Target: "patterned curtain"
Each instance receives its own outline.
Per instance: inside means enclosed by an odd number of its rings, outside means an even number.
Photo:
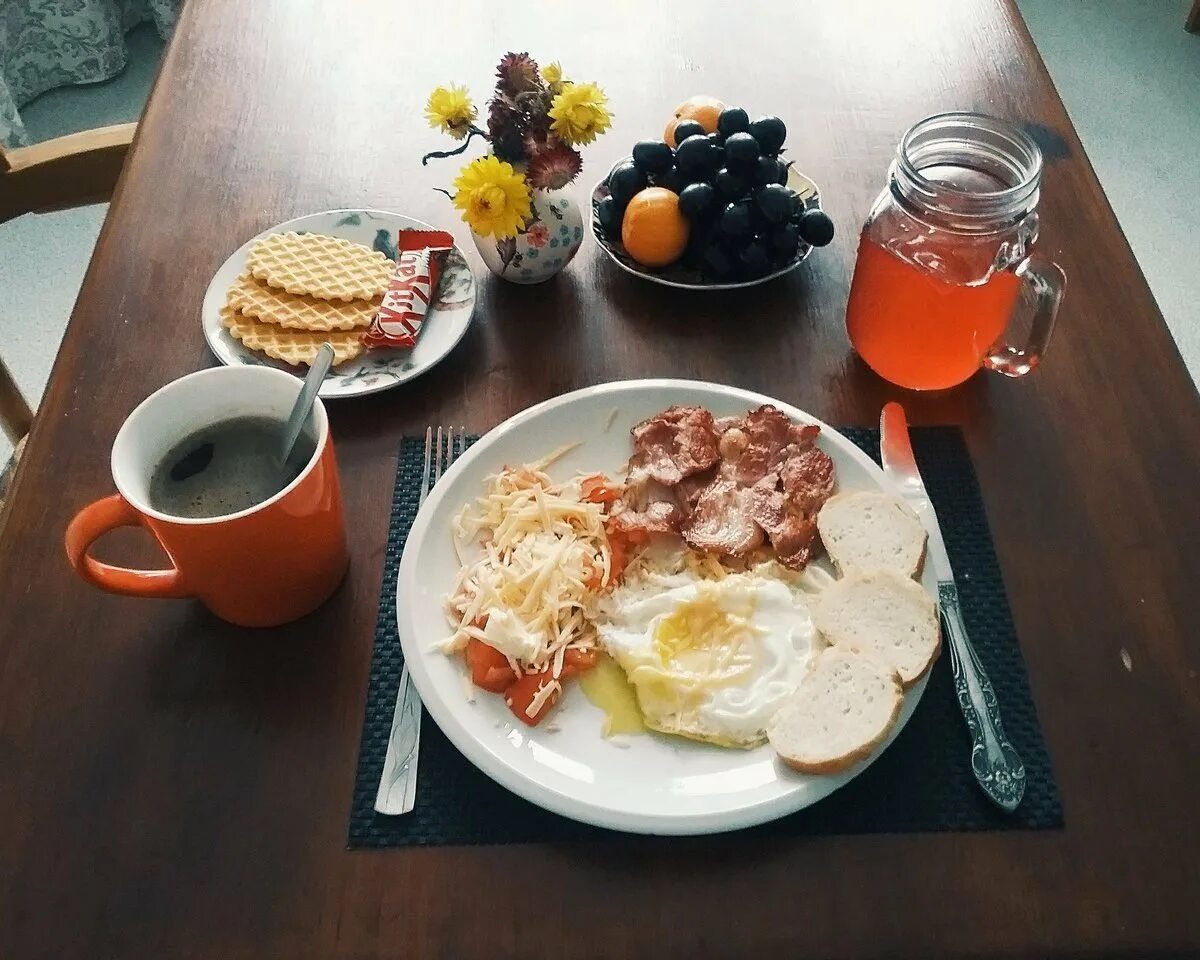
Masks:
[[[121,72],[126,64],[125,33],[142,22],[152,21],[163,40],[168,39],[178,17],[182,0],[0,0],[0,142],[7,146],[20,146],[29,142],[18,109],[43,92],[62,86],[103,81]]]

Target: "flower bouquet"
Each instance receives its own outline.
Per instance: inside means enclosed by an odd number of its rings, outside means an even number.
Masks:
[[[453,150],[428,153],[421,162],[463,154],[475,136],[489,142],[492,152],[465,165],[455,180],[453,193],[445,191],[470,227],[480,255],[494,273],[519,283],[538,283],[557,273],[577,252],[583,237],[582,217],[577,203],[564,189],[577,178],[583,166],[578,147],[590,143],[609,128],[612,119],[604,92],[594,83],[575,83],[565,78],[557,62],[540,69],[527,53],[508,53],[499,61],[495,91],[487,104],[486,130],[477,125],[478,113],[464,86],[437,87],[430,95],[425,109],[429,124],[463,143]]]

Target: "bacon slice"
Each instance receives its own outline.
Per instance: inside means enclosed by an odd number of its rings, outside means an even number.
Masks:
[[[728,453],[740,446],[741,452],[736,457],[726,459],[731,470],[727,471],[740,486],[753,486],[767,474],[777,468],[793,445],[802,446],[811,444],[820,428],[795,425],[788,417],[772,405],[764,405],[747,414],[740,425],[726,432],[738,431],[736,447],[727,440],[725,445]]]
[[[821,545],[815,520],[789,511],[782,526],[771,538],[772,545],[776,552],[778,561],[784,566],[797,571],[804,569],[812,559],[818,555]]]
[[[750,492],[728,479],[719,478],[712,481],[699,496],[693,513],[683,528],[684,539],[698,549],[737,557],[744,556],[762,544],[764,537],[763,530],[750,515]]]
[[[804,514],[813,516],[833,493],[835,484],[835,467],[830,457],[815,445],[809,445],[790,455],[780,467],[779,474],[783,489],[791,503]]]
[[[749,490],[747,500],[748,514],[768,535],[783,524],[786,512],[786,502],[783,493],[776,488],[779,478],[777,474],[768,474]]]
[[[666,501],[656,501],[649,504],[644,511],[624,510],[611,516],[609,520],[610,527],[614,531],[627,534],[679,534],[684,517],[682,511],[673,503]]]
[[[836,474],[833,462],[815,443],[820,427],[793,423],[783,412],[768,403],[740,417],[713,418],[707,410],[694,406],[673,406],[633,427],[634,450],[624,502],[618,502],[613,518],[614,528],[631,532],[662,533],[681,532],[688,543],[698,549],[736,557],[745,556],[769,539],[781,564],[801,570],[820,549],[814,515],[833,492]]]
[[[800,571],[814,557],[819,546],[815,519],[807,514],[783,491],[776,489],[780,477],[772,472],[748,491],[749,505],[748,514],[767,534],[781,564]]]
[[[634,453],[630,461],[631,473],[640,472],[661,483],[670,486],[677,484],[684,478],[704,471],[716,464],[720,457],[713,417],[706,409],[694,406],[672,406],[663,412],[636,425],[632,430]]]
[[[711,469],[685,478],[671,490],[677,505],[685,522],[690,519],[693,513],[701,495],[716,477],[716,469]]]

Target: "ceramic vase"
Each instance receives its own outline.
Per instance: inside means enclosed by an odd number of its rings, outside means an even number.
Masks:
[[[569,188],[554,191],[534,190],[531,205],[531,216],[520,233],[514,238],[499,240],[472,232],[472,237],[482,259],[492,272],[503,279],[520,284],[536,284],[549,279],[563,269],[577,253],[583,241],[583,223],[581,211]]]

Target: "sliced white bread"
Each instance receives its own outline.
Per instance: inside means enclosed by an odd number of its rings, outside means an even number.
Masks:
[[[815,625],[832,646],[846,645],[873,652],[896,670],[905,686],[909,686],[925,673],[940,650],[940,633],[936,604],[919,583],[906,576],[884,570],[854,572],[836,581],[812,599],[812,614]]]
[[[795,694],[769,721],[767,731],[768,740],[785,764],[799,771],[814,774],[830,774],[845,769],[866,756],[883,741],[896,722],[904,700],[899,675],[874,654],[846,646],[822,650],[811,670],[800,683]]]
[[[917,515],[903,500],[880,491],[857,491],[835,495],[826,502],[817,515],[817,526],[823,543],[832,561],[843,574],[859,570],[885,569],[913,578],[920,569],[926,542],[926,533]]]

